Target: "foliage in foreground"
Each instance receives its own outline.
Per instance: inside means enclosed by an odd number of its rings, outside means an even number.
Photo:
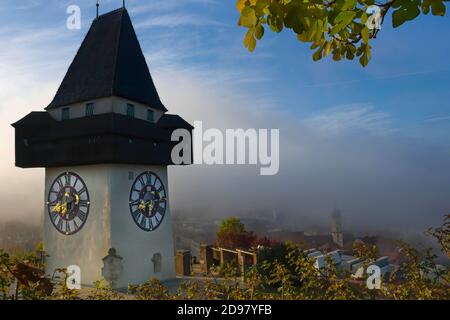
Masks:
[[[230,249],[243,248],[249,248],[256,239],[255,233],[245,230],[245,225],[237,218],[233,217],[229,217],[222,221],[219,230],[217,234],[217,246]]]
[[[343,59],[353,60],[357,56],[362,66],[366,66],[371,58],[371,40],[377,36],[387,16],[391,12],[392,26],[396,28],[416,18],[421,14],[426,15],[430,13],[435,16],[445,16],[447,0],[388,0],[377,2],[373,0],[237,0],[237,8],[240,14],[239,25],[246,28],[247,32],[244,39],[244,45],[251,52],[256,48],[257,40],[261,40],[267,27],[274,33],[279,33],[284,29],[290,29],[296,36],[299,41],[312,44],[310,49],[315,51],[313,55],[313,61],[319,60],[331,54],[334,61]]]
[[[233,266],[227,266],[221,273],[221,278],[210,277],[201,281],[193,280],[183,282],[175,293],[170,292],[159,280],[152,279],[141,285],[132,285],[127,289],[133,299],[144,300],[201,299],[331,299],[394,299],[398,300],[415,299],[450,299],[449,281],[450,275],[448,269],[440,269],[436,263],[436,256],[429,250],[422,252],[403,242],[398,243],[403,262],[387,277],[383,277],[380,290],[369,290],[366,285],[367,275],[361,279],[356,279],[348,272],[336,267],[332,259],[328,259],[323,268],[317,270],[313,259],[309,258],[302,249],[291,243],[279,244],[266,252],[259,264],[246,270],[244,277],[240,277]],[[83,296],[76,290],[70,290],[65,284],[66,277],[61,281],[56,281],[54,276],[50,277],[44,275],[42,271],[43,265],[34,253],[14,258],[0,249],[0,300],[11,299],[100,300],[120,300],[125,296],[116,292],[108,285],[101,281],[96,282],[93,289]],[[353,252],[369,264],[377,258],[377,247],[357,243]],[[444,251],[449,249],[448,215],[441,228],[429,230],[429,234],[436,236]],[[65,270],[61,269],[54,272],[65,274]]]

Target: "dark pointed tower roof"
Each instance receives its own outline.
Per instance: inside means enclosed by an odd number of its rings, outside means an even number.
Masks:
[[[46,109],[51,109],[80,102],[111,96],[117,96],[136,101],[165,112],[167,110],[161,102],[151,76],[130,18],[125,8],[121,8],[100,16],[94,20],[77,54],[69,68],[53,100]]]

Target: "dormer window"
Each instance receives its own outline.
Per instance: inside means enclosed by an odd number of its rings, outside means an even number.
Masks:
[[[148,109],[147,112],[147,121],[154,122],[154,111],[150,109]]]
[[[61,119],[64,120],[69,120],[70,118],[70,108],[63,108],[62,110],[62,114]]]
[[[132,118],[136,117],[135,116],[135,106],[132,104],[127,104],[127,108],[126,112],[127,116],[131,117]]]
[[[93,116],[94,114],[94,103],[87,103],[86,106],[86,116]]]

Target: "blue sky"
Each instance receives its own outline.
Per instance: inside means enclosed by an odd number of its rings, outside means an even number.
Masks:
[[[437,222],[450,208],[448,193],[450,182],[450,107],[449,17],[424,16],[395,30],[387,22],[373,44],[372,60],[367,68],[362,68],[357,61],[334,62],[328,59],[313,63],[308,46],[297,41],[289,30],[278,35],[267,32],[253,54],[248,53],[242,43],[245,30],[237,26],[238,13],[233,0],[127,0],[127,7],[162,100],[171,112],[178,113],[190,120],[203,120],[213,127],[256,127],[279,128],[282,139],[282,165],[279,177],[268,178],[254,177],[255,170],[248,174],[249,203],[259,203],[265,190],[255,186],[272,185],[281,190],[287,185],[301,193],[302,205],[283,207],[282,201],[290,201],[287,195],[265,205],[289,212],[302,212],[302,218],[312,213],[317,217],[327,218],[334,206],[340,206],[360,226],[368,216],[380,214],[393,225],[402,226],[404,216],[410,213],[413,223],[423,230],[429,215],[431,223]],[[13,165],[13,132],[9,124],[33,110],[41,110],[50,102],[95,15],[95,1],[79,0],[70,1],[42,0],[0,1],[0,109],[3,158],[0,164],[0,173],[5,177],[15,175],[12,183],[41,185],[42,172],[17,169]],[[231,209],[246,211],[251,205],[230,206],[236,194],[226,182],[229,177],[242,177],[242,172],[237,169],[193,168],[173,171],[178,180],[200,174],[215,204],[219,203],[221,214]],[[82,12],[82,30],[66,29],[66,7],[72,4],[80,5]],[[194,194],[183,190],[181,182],[173,187],[175,208]],[[100,14],[121,6],[121,0],[100,1]],[[207,185],[212,176],[226,172],[222,188]],[[24,195],[3,189],[0,200]],[[38,199],[30,205],[30,210],[40,203]],[[205,209],[192,206],[192,211]],[[214,189],[221,197],[214,198]]]
[[[242,44],[242,38],[245,31],[236,25],[238,15],[233,1],[207,0],[167,0],[139,1],[128,0],[127,4],[143,47],[152,69],[161,69],[171,65],[206,70],[225,71],[230,80],[238,82],[243,91],[253,92],[260,98],[272,100],[282,110],[301,116],[313,114],[319,110],[343,104],[367,104],[386,115],[394,128],[405,133],[443,142],[449,134],[450,111],[446,102],[450,100],[450,63],[448,59],[450,19],[430,16],[425,16],[394,30],[386,22],[378,39],[373,42],[373,59],[367,68],[361,68],[356,61],[335,63],[329,59],[319,62],[313,62],[307,45],[298,42],[290,31],[275,35],[268,32],[254,54],[248,54]],[[54,67],[62,75],[95,14],[95,1],[11,1],[1,0],[0,4],[1,30],[21,28],[36,33],[59,30],[60,34],[55,38],[54,47],[61,47],[62,53],[48,52],[49,59],[54,56],[62,61]],[[69,4],[78,4],[82,10],[82,31],[72,31],[65,29],[66,9]],[[100,1],[100,12],[107,12],[121,5],[121,0]],[[44,39],[40,44],[44,45],[52,39]]]

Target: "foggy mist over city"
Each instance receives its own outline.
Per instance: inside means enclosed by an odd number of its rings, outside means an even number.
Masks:
[[[446,187],[450,181],[448,154],[438,146],[433,146],[417,139],[402,136],[390,124],[388,115],[375,112],[369,105],[350,105],[333,107],[320,114],[304,118],[290,118],[276,110],[276,105],[252,100],[244,96],[232,97],[229,92],[199,85],[202,90],[195,91],[194,84],[181,94],[183,104],[172,103],[176,111],[192,121],[201,117],[204,121],[204,126],[224,128],[280,128],[280,170],[277,176],[259,176],[258,166],[197,166],[171,169],[169,173],[174,179],[170,187],[174,198],[173,205],[174,210],[200,216],[208,216],[253,213],[276,210],[287,225],[301,229],[317,225],[328,228],[331,211],[339,207],[343,214],[345,228],[374,231],[411,232],[423,231],[433,224],[438,224],[450,205]],[[180,77],[179,81],[185,84],[193,81]],[[209,105],[201,101],[215,101]]]
[[[180,114],[189,121],[202,119],[204,128],[280,128],[280,172],[274,176],[259,176],[259,166],[250,165],[212,166],[189,166],[169,169],[172,206],[175,214],[212,219],[228,215],[245,216],[271,215],[274,210],[280,218],[280,222],[292,229],[306,230],[312,228],[328,229],[331,211],[335,208],[341,209],[345,230],[357,230],[361,232],[421,233],[430,227],[438,224],[450,206],[447,186],[450,181],[447,153],[441,148],[411,137],[401,136],[390,123],[389,115],[375,112],[370,105],[358,104],[332,107],[321,113],[303,118],[288,117],[277,110],[276,102],[267,99],[255,100],[237,90],[232,85],[219,87],[214,83],[206,83],[203,79],[209,77],[202,71],[193,76],[171,70],[158,71],[154,74],[162,97],[171,112]],[[1,187],[2,220],[18,219],[35,223],[39,222],[43,213],[42,202],[43,195],[42,184],[44,170],[38,169],[16,169],[13,164],[13,130],[9,125],[17,115],[8,113],[2,107],[2,133],[3,139],[2,179],[11,182],[12,187]],[[48,93],[25,97],[16,106],[21,110],[32,101],[42,101],[42,105],[52,96],[50,88]]]

